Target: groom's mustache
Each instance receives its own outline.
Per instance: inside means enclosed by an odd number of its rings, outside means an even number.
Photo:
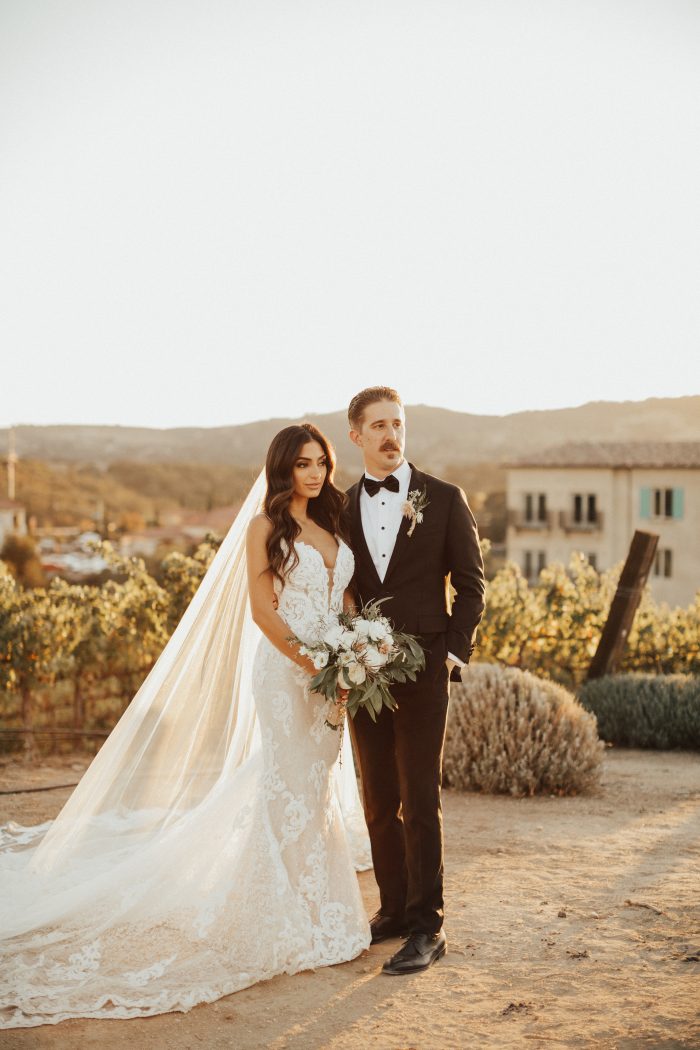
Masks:
[[[380,451],[394,451],[399,452],[400,450],[399,446],[392,442],[386,442],[380,447]]]

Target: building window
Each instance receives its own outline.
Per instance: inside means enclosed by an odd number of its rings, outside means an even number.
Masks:
[[[524,517],[526,522],[544,522],[547,520],[546,497],[546,493],[527,493],[525,496],[525,502]]]
[[[575,522],[580,523],[583,519],[583,496],[577,493],[574,497],[573,517]]]
[[[653,489],[653,510],[654,516],[661,517],[673,517],[673,489]]]
[[[672,551],[669,549],[657,549],[654,562],[653,575],[656,577],[672,577]]]
[[[524,576],[529,580],[536,579],[546,566],[546,551],[537,551],[525,550],[524,555],[523,568]]]
[[[588,553],[587,558],[589,564],[594,570],[598,571],[597,557],[597,553]]]
[[[578,524],[583,523],[595,523],[598,517],[597,500],[596,494],[582,494],[578,493],[573,496],[573,521]]]
[[[640,488],[640,518],[653,518],[682,519],[684,514],[684,488]]]

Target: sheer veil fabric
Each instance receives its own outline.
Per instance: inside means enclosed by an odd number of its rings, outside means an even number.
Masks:
[[[31,829],[11,824],[0,829],[0,969],[16,983],[30,988],[38,965],[44,968],[47,998],[62,981],[89,980],[96,967],[107,967],[106,991],[92,1011],[68,1007],[53,1014],[38,1002],[35,1009],[16,1010],[16,988],[0,988],[0,1028],[52,1023],[70,1016],[142,1016],[212,1000],[246,984],[241,975],[233,988],[218,971],[209,985],[183,991],[174,1002],[158,984],[158,974],[177,967],[172,916],[180,901],[201,933],[202,960],[218,931],[207,917],[208,898],[227,885],[226,862],[238,878],[257,858],[246,858],[245,823],[256,819],[264,742],[253,696],[253,663],[261,636],[250,615],[246,573],[245,542],[248,524],[261,507],[266,478],[260,473],[180,622],[152,670],[57,818]],[[344,733],[341,761],[332,766],[331,787],[355,869],[371,868],[369,844],[356,781],[348,732]],[[133,1003],[109,994],[109,966],[129,967],[130,943],[135,955],[129,982],[135,993]],[[261,875],[261,923],[265,914],[264,879]]]

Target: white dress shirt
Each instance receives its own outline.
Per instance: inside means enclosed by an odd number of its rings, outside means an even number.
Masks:
[[[360,507],[362,527],[368,548],[380,580],[384,581],[403,516],[402,507],[408,497],[411,469],[407,461],[403,460],[401,465],[392,472],[400,484],[397,492],[382,487],[374,496],[370,496],[363,484],[360,496]],[[460,667],[465,665],[450,652],[447,657]],[[382,481],[366,472],[365,476],[373,480]]]
[[[367,545],[379,577],[383,583],[398,534],[402,519],[402,505],[407,499],[411,473],[409,465],[405,459],[393,473],[400,484],[397,492],[382,488],[371,498],[363,485],[360,497],[361,520]],[[378,481],[383,480],[374,477],[366,472],[367,477]]]

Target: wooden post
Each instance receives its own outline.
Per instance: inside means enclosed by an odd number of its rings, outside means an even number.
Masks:
[[[598,646],[587,673],[587,681],[614,672],[622,655],[653,561],[659,539],[659,535],[635,530],[629,550]]]

